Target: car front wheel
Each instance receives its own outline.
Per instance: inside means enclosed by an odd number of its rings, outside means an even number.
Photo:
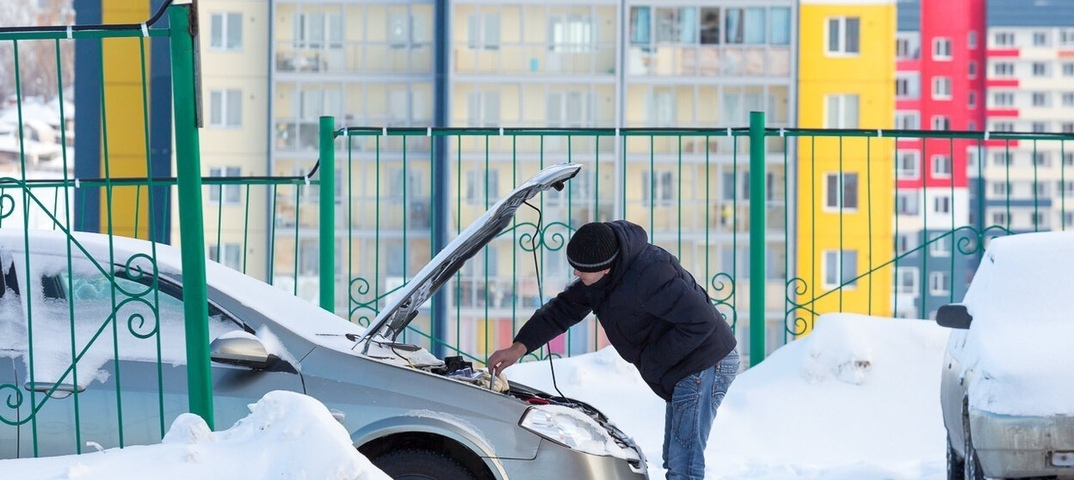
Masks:
[[[965,480],[965,462],[954,449],[949,438],[947,439],[947,480]]]
[[[965,454],[964,463],[964,480],[985,480],[976,451],[972,443],[968,422],[965,422],[964,431],[965,446],[964,450]]]
[[[473,474],[455,460],[442,453],[425,450],[399,450],[386,453],[372,461],[378,467],[394,480],[476,480]]]

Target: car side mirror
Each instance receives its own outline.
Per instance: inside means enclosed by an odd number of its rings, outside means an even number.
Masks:
[[[969,314],[965,305],[959,304],[949,304],[940,307],[936,315],[936,322],[943,327],[961,329],[969,329],[972,322],[972,315]]]
[[[255,336],[246,332],[238,331],[222,335],[210,343],[210,357],[212,361],[227,364],[242,366],[257,370],[268,369],[279,361],[279,357],[268,353],[263,343]]]

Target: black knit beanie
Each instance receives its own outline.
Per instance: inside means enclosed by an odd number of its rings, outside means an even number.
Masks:
[[[581,226],[573,235],[568,243],[566,252],[568,261],[572,267],[581,272],[597,272],[609,268],[619,252],[618,240],[613,230],[608,224],[601,222],[592,222]]]

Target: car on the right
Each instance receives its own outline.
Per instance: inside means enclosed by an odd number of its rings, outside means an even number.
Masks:
[[[962,302],[941,307],[935,317],[940,326],[952,328],[942,366],[941,391],[942,414],[947,433],[947,479],[1074,478],[1074,232],[1038,232],[991,238]]]

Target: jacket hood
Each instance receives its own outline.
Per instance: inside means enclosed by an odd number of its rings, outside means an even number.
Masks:
[[[517,210],[525,201],[550,188],[562,189],[564,182],[575,176],[581,168],[580,164],[560,163],[543,169],[500,200],[464,230],[420,270],[387,304],[367,330],[356,340],[360,343],[380,334],[391,340],[395,339],[417,315],[421,306],[461,269],[466,262],[509,226]]]
[[[611,282],[618,281],[625,273],[624,265],[629,265],[642,253],[649,243],[647,232],[641,226],[625,220],[617,220],[608,223],[616,235],[619,242],[619,254],[612,266],[610,274]]]

